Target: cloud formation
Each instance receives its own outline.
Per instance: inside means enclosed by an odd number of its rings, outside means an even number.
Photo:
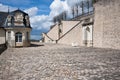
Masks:
[[[8,11],[8,7],[10,11],[16,10],[17,8],[5,5],[4,5],[0,3],[0,11],[7,12]]]
[[[50,12],[48,15],[37,15],[37,13],[41,10],[37,9],[39,8],[35,6],[24,10],[26,12],[29,14],[32,27],[35,29],[44,29],[49,30],[50,27],[53,23],[51,21],[53,17],[63,12],[63,11],[67,11],[69,16],[70,16],[71,12],[70,9],[72,5],[79,2],[80,1],[82,0],[63,0],[65,1],[61,0],[54,0],[51,4],[49,8],[50,8],[51,11]],[[6,5],[0,4],[0,11],[5,11],[3,12],[8,11],[8,6]],[[10,10],[12,11],[18,8],[9,6]]]
[[[35,29],[40,29],[38,30],[42,29],[46,30],[44,29],[49,30],[50,26],[51,24],[52,26],[52,22],[49,21],[49,16],[47,15],[36,15],[38,16],[34,16],[30,18],[31,24],[31,26]]]
[[[49,30],[51,25],[52,25],[54,24],[50,21],[54,18],[53,17],[59,14],[64,11],[67,11],[68,15],[71,16],[71,9],[70,11],[71,7],[71,6],[75,5],[74,4],[79,2],[80,1],[82,0],[54,0],[49,7],[50,9],[50,13],[48,15],[42,14],[44,15],[38,15],[38,13],[42,10],[40,9],[36,6],[30,8],[26,8],[24,11],[29,14],[30,18],[31,25],[34,30],[47,30],[45,31]],[[8,5],[4,5],[0,3],[0,11],[4,11],[4,12],[8,11]],[[9,6],[10,11],[16,10],[17,8],[18,7],[13,7]],[[36,38],[38,36],[33,35],[32,38]]]
[[[81,1],[83,0],[63,0],[65,1],[61,0],[54,0],[50,6],[51,11],[49,15],[51,18],[52,18],[57,15],[63,12],[64,11],[66,11],[69,19],[70,18],[72,17],[71,7],[75,5],[75,4],[80,2]]]
[[[53,18],[55,16],[63,12],[64,11],[66,11],[70,9],[70,8],[67,3],[67,1],[55,0],[54,0],[50,6],[51,11],[49,15],[49,16]]]
[[[30,17],[37,15],[38,9],[37,7],[31,7],[33,8],[25,9],[24,11],[29,14]]]

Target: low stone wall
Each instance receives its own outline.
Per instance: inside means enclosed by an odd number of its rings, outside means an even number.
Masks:
[[[7,48],[6,44],[0,44],[0,54],[7,49]]]

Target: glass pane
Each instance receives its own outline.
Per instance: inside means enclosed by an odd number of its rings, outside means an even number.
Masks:
[[[22,42],[22,36],[19,36],[19,42]]]
[[[16,38],[16,42],[22,42],[22,33],[16,33],[16,37],[14,38]]]

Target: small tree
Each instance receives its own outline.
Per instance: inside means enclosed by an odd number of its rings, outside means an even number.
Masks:
[[[63,10],[62,15],[62,20],[66,20],[67,15],[65,10],[64,12]]]
[[[75,11],[78,17],[79,12],[78,14],[79,4],[76,3],[75,6]]]
[[[82,14],[84,14],[84,2],[82,1],[80,6],[82,9]]]
[[[90,3],[89,5],[90,2],[91,1],[87,0],[87,6],[88,12],[89,14],[89,10],[90,6],[89,7]]]
[[[74,6],[72,7],[72,11],[73,19],[75,17],[75,13]]]
[[[64,11],[64,15],[65,21],[67,18],[67,13],[68,12]]]

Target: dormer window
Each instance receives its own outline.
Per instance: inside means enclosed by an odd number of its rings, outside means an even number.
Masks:
[[[19,22],[23,21],[23,14],[21,13],[16,13],[15,17],[15,21],[21,21]]]

